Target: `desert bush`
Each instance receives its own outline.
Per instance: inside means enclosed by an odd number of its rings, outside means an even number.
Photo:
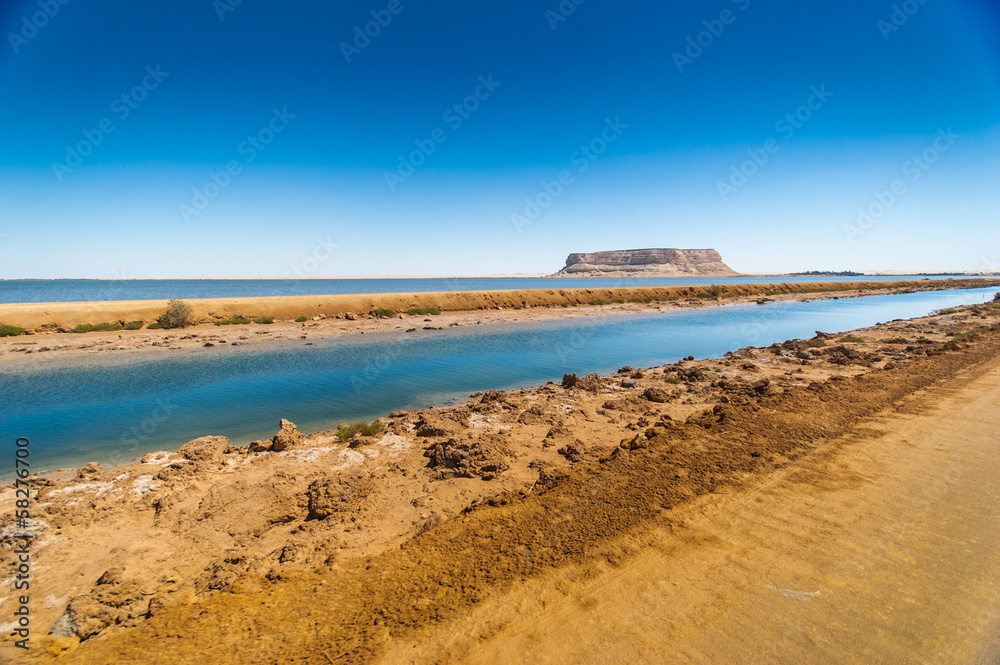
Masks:
[[[254,319],[254,323],[261,324],[273,324],[276,317],[270,316],[266,316]]]
[[[251,319],[242,317],[232,317],[232,318],[220,320],[215,322],[215,325],[219,326],[226,325],[243,324],[247,324],[251,323]]]
[[[375,315],[380,317],[384,317],[386,318],[394,316],[396,314],[395,310],[384,308],[377,308],[375,311]]]
[[[341,442],[347,443],[354,435],[359,433],[363,436],[372,436],[380,432],[384,429],[384,423],[376,421],[369,424],[363,423],[357,423],[350,425],[339,425],[336,434],[338,438]]]
[[[435,307],[424,307],[422,308],[411,308],[407,310],[407,314],[412,315],[437,315],[441,314],[441,310]]]
[[[840,342],[845,343],[862,343],[866,340],[858,336],[853,335],[849,335],[840,339]]]
[[[141,329],[145,325],[143,321],[132,321],[125,324],[124,327],[125,330],[137,330]]]
[[[16,326],[8,325],[4,325],[0,324],[0,337],[18,336],[24,334],[24,329]]]
[[[193,318],[193,312],[190,306],[182,300],[178,299],[171,299],[164,314],[157,318],[158,327],[166,329],[181,328],[185,327],[194,323]]]
[[[300,316],[295,319],[295,322],[305,322],[309,319],[308,318],[307,316]]]

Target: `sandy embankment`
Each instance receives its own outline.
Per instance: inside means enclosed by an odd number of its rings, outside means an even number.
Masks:
[[[523,290],[472,292],[311,296],[189,300],[199,324],[180,330],[124,330],[111,332],[65,333],[76,324],[115,321],[153,321],[166,308],[166,301],[139,301],[0,305],[0,323],[22,326],[32,334],[0,339],[0,362],[26,354],[43,353],[48,357],[107,352],[121,353],[143,349],[175,350],[222,344],[258,346],[273,341],[305,338],[326,338],[348,334],[434,329],[442,327],[662,311],[666,309],[705,307],[792,300],[857,297],[887,293],[996,286],[1000,280],[971,279],[967,280],[805,283],[720,286],[713,294],[712,286]],[[238,316],[249,318],[274,315],[276,323],[216,326],[214,321]],[[407,315],[406,309],[435,306],[442,311],[440,315]],[[389,318],[374,315],[379,307],[401,312]],[[294,322],[297,317],[308,317],[307,322]]]
[[[727,581],[744,590],[754,559],[743,570],[711,579],[669,603],[653,603],[646,588],[637,598],[680,628],[616,638],[588,609],[617,583],[615,569],[639,570],[654,554],[674,566],[671,552],[709,552],[728,527],[740,534],[744,523],[732,516],[708,537],[684,517],[717,493],[752,500],[761,489],[790,478],[815,479],[802,486],[797,501],[813,506],[829,472],[808,466],[817,460],[839,470],[838,453],[871,438],[872,418],[929,390],[931,402],[1000,367],[1000,307],[987,306],[728,354],[722,359],[686,362],[522,390],[486,392],[459,406],[397,413],[385,420],[386,432],[343,444],[331,433],[278,437],[284,450],[233,448],[215,437],[113,471],[90,467],[71,480],[40,479],[34,501],[35,660],[89,663],[285,663],[372,662],[381,657],[402,662],[497,662],[544,647],[553,663],[580,660],[554,624],[530,598],[577,599],[564,607],[568,627],[637,663],[651,643],[660,652],[730,606]],[[816,589],[787,576],[768,578],[782,599],[807,603]],[[839,543],[839,532],[829,524],[826,531],[795,530],[821,553]],[[13,565],[10,542],[13,497],[8,489],[0,498],[5,528],[3,563]],[[841,474],[833,487],[859,487],[873,468],[857,463],[858,472]],[[769,543],[759,528],[751,545],[779,556],[791,543]],[[902,445],[879,458],[886,464],[913,461],[909,448]],[[894,524],[900,515],[882,515],[859,494],[876,527]],[[522,636],[521,608],[535,620],[538,636]],[[978,567],[950,567],[972,573],[992,563],[977,547]],[[776,607],[767,616],[799,617],[801,609]],[[887,625],[904,637],[909,629],[882,612]],[[693,620],[668,614],[693,602]],[[709,571],[725,565],[710,558],[696,564]],[[863,565],[866,543],[857,543],[855,562]],[[837,594],[836,578],[827,581],[824,594]],[[711,661],[712,640],[697,653]],[[945,405],[946,411],[959,408],[971,395]],[[964,516],[993,522],[993,512]],[[873,557],[893,556],[891,544]],[[914,594],[939,592],[919,584]],[[54,625],[57,638],[43,636]]]
[[[937,289],[982,287],[1000,285],[997,279],[940,280],[916,280],[856,282],[752,284],[743,285],[599,288],[368,294],[347,294],[316,296],[192,299],[188,301],[198,322],[210,324],[217,320],[239,316],[254,318],[270,316],[283,320],[304,316],[370,315],[378,308],[390,309],[398,312],[417,307],[436,307],[443,311],[467,311],[559,306],[564,303],[586,304],[593,301],[667,300],[691,298],[712,293],[720,298],[791,294],[820,294],[836,292],[882,292],[900,289]],[[166,309],[167,300],[0,304],[0,323],[31,329],[70,327],[112,321],[154,321]]]

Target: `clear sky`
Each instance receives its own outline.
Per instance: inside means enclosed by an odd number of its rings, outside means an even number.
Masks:
[[[15,0],[0,7],[0,278],[36,277],[321,276],[545,273],[559,269],[570,252],[647,247],[717,248],[734,269],[753,272],[819,269],[890,270],[1000,270],[1000,12],[987,0],[843,0],[835,3],[747,0],[686,2],[344,0],[340,1],[184,0],[162,3]]]

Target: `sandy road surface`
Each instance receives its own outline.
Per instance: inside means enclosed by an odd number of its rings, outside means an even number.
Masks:
[[[1000,663],[1000,406],[1000,362],[987,373],[968,383],[960,377],[928,393],[917,393],[900,412],[877,417],[869,434],[856,435],[837,451],[828,450],[784,470],[750,492],[709,495],[676,512],[677,527],[634,537],[639,553],[620,567],[604,565],[600,573],[582,583],[574,581],[581,568],[564,569],[522,584],[457,621],[431,627],[393,645],[381,662],[388,663],[990,663]]]

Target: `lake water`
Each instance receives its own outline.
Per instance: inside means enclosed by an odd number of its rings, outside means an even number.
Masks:
[[[586,278],[543,278],[531,277],[372,279],[272,279],[230,280],[208,279],[174,280],[100,280],[78,279],[43,280],[0,280],[0,303],[19,303],[141,300],[308,295],[445,291],[470,291],[520,289],[582,288],[752,283],[854,281],[878,281],[919,278],[924,276],[838,277],[834,276],[764,277],[624,279]],[[930,277],[936,279],[965,277],[960,275]]]
[[[15,437],[30,437],[33,470],[79,465],[88,461],[124,462],[151,451],[176,448],[198,435],[221,434],[240,444],[275,433],[279,418],[289,418],[305,431],[331,428],[343,421],[369,420],[395,410],[448,403],[485,389],[527,387],[560,380],[564,372],[609,374],[625,364],[641,367],[673,362],[686,356],[715,357],[747,345],[762,346],[787,339],[811,337],[816,330],[843,331],[894,319],[920,316],[937,309],[992,299],[994,289],[954,290],[807,302],[789,302],[555,321],[459,327],[442,330],[341,337],[334,339],[272,343],[266,349],[215,347],[164,355],[162,351],[129,357],[80,358],[68,364],[41,359],[35,369],[0,370],[0,434],[10,451]],[[0,476],[10,478],[9,470],[3,467]]]

